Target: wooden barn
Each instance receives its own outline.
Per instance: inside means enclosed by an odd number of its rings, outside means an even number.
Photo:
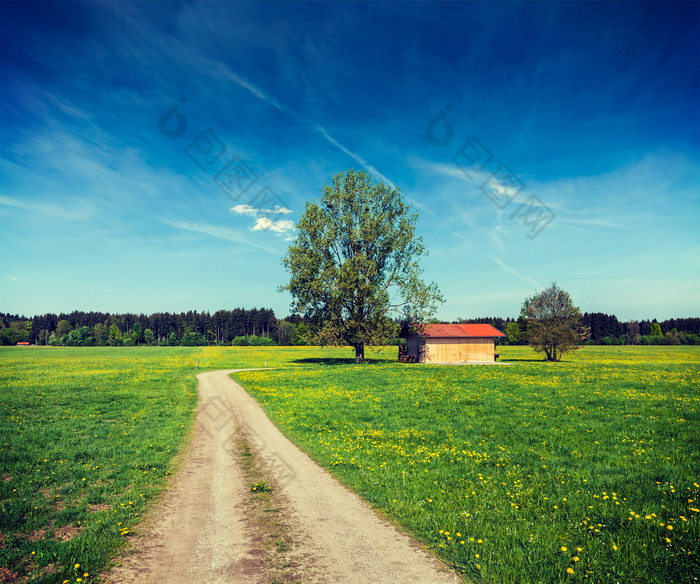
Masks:
[[[422,332],[404,331],[406,342],[405,347],[400,347],[399,356],[400,361],[434,364],[447,363],[490,362],[496,361],[495,338],[507,336],[489,324],[429,324],[424,326]]]

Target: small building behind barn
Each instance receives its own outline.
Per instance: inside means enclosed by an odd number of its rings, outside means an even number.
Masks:
[[[495,337],[505,337],[506,335],[494,327],[488,324],[429,324],[419,328],[420,332],[408,329],[403,332],[407,342],[405,346],[400,347],[399,356],[400,361],[432,364],[482,362],[492,362],[496,360]]]

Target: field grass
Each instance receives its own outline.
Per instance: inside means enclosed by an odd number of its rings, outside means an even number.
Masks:
[[[174,462],[193,426],[196,397],[194,376],[202,369],[266,366],[278,369],[236,375],[290,437],[345,482],[427,543],[469,580],[491,582],[693,582],[699,573],[700,348],[688,347],[587,347],[557,364],[541,363],[527,348],[503,347],[505,366],[445,367],[397,364],[395,347],[378,353],[368,351],[369,365],[355,367],[350,349],[219,347],[197,348],[123,348],[0,348],[0,581],[24,578],[29,583],[97,582],[99,573],[130,536],[135,525],[165,487]]]
[[[31,348],[1,347],[0,352],[0,582],[85,583],[96,582],[99,573],[133,533],[133,527],[165,487],[177,452],[181,449],[193,425],[196,402],[196,374],[203,369],[279,366],[295,361],[301,352],[297,349],[277,348],[273,351],[246,347],[209,347]]]
[[[9,348],[0,351],[0,564],[6,582],[27,578],[32,582],[90,582],[128,535],[148,503],[162,491],[173,457],[191,427],[196,399],[193,353],[191,349],[95,349]]]
[[[281,429],[340,479],[425,542],[469,580],[499,583],[579,582],[670,583],[695,582],[700,575],[700,411],[700,347],[588,347],[555,364],[542,362],[527,348],[503,347],[501,352],[510,365],[457,367],[395,364],[395,350],[378,355],[368,367],[348,366],[351,354],[340,358],[322,353],[297,360],[304,368],[240,373],[235,376],[257,398]]]

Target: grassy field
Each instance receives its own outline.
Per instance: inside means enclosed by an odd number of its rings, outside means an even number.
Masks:
[[[258,367],[286,365],[298,357],[300,351],[277,348],[273,351],[246,347],[226,348],[175,347],[69,348],[32,348],[0,347],[0,582],[85,583],[97,581],[97,575],[121,547],[148,507],[164,489],[176,456],[193,426],[196,403],[196,374],[206,368]]]
[[[510,365],[459,367],[402,365],[394,362],[394,350],[366,367],[347,366],[350,359],[325,358],[322,354],[301,360],[307,367],[235,375],[264,406],[272,419],[292,438],[343,481],[419,537],[470,580],[498,583],[578,582],[671,583],[695,582],[700,573],[700,411],[700,348],[691,347],[588,347],[555,364],[540,362],[528,348],[504,347],[501,352]]]
[[[423,540],[470,580],[490,582],[692,582],[699,573],[700,497],[700,349],[692,347],[588,347],[557,364],[539,362],[527,348],[504,348],[501,352],[510,366],[444,367],[397,364],[395,347],[380,353],[368,351],[369,365],[353,366],[351,350],[303,348],[124,348],[0,348],[0,581],[23,578],[30,582],[93,582],[167,483],[175,456],[192,428],[196,369],[275,366],[279,369],[236,374],[283,430],[337,476]]]

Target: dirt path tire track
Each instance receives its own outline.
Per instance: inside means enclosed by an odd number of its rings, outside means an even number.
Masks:
[[[381,584],[385,583],[428,584],[456,584],[461,581],[414,541],[372,510],[369,505],[338,482],[287,439],[266,416],[262,409],[229,375],[239,370],[222,370],[199,374],[199,401],[195,434],[172,486],[144,525],[148,534],[138,541],[106,579],[111,584],[131,582],[181,584],[199,582],[228,584],[269,582],[269,568],[255,561],[259,551],[246,519],[246,510],[250,494],[234,444],[243,436],[247,436],[264,468],[284,498],[284,518],[293,528],[297,556],[305,558],[306,569],[300,572],[301,582],[324,584]]]

